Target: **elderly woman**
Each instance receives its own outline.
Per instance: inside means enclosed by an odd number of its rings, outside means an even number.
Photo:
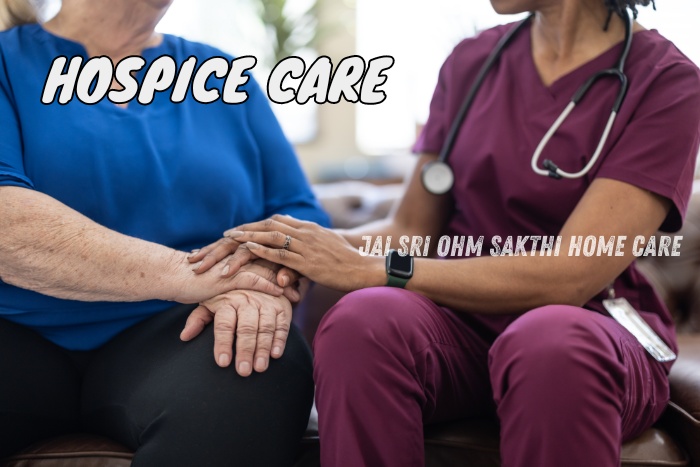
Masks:
[[[347,232],[335,232],[284,216],[240,227],[227,235],[248,246],[232,264],[232,271],[252,253],[284,265],[319,283],[351,292],[332,309],[321,324],[314,346],[322,462],[324,466],[423,466],[423,423],[496,414],[500,420],[502,465],[512,467],[619,466],[621,443],[650,426],[661,415],[669,396],[668,374],[673,353],[654,356],[608,313],[617,302],[605,302],[610,290],[630,303],[671,350],[677,349],[670,314],[634,265],[631,244],[614,255],[568,255],[571,236],[626,236],[630,244],[637,235],[648,237],[660,228],[671,232],[680,228],[689,197],[700,136],[700,71],[666,39],[632,21],[629,11],[650,0],[491,0],[499,13],[535,12],[520,24],[495,27],[459,44],[442,67],[429,118],[415,149],[423,154],[399,207],[388,220]],[[443,235],[487,238],[485,256],[447,260],[390,255],[387,259],[357,254],[365,236],[412,235],[437,237]],[[526,244],[525,255],[487,255],[492,237],[522,236],[541,237],[562,235],[560,255],[531,255],[532,241]],[[605,129],[622,80],[610,72],[593,86],[539,152],[570,100],[592,75],[617,65],[625,71],[630,87],[611,128]],[[502,49],[490,67],[462,122],[452,127],[462,103],[492,51]],[[453,127],[456,138],[445,168],[434,164]],[[219,258],[231,253],[223,243],[208,249]]]
[[[141,54],[148,62],[166,53],[181,62],[193,55],[201,60],[224,54],[210,47],[154,32],[155,26],[171,4],[171,0],[64,0],[60,12],[46,24],[25,24],[0,32],[0,335],[0,458],[44,437],[77,430],[107,435],[135,450],[134,466],[245,465],[290,465],[307,422],[313,395],[310,352],[291,322],[291,302],[299,299],[294,275],[262,260],[224,278],[220,266],[198,276],[187,252],[212,242],[227,228],[282,213],[318,222],[327,223],[261,90],[252,79],[244,87],[250,97],[244,105],[200,104],[190,97],[175,106],[163,92],[148,107],[135,102],[120,107],[106,100],[90,106],[74,100],[67,105],[43,105],[40,100],[46,74],[56,56],[108,56],[115,64],[124,57]],[[10,25],[31,20],[31,9],[16,0],[0,2],[0,18]],[[198,312],[180,337],[189,313],[199,304]],[[211,78],[207,85],[221,88],[223,81]],[[202,336],[190,341],[213,319]],[[236,353],[231,347],[237,331]]]

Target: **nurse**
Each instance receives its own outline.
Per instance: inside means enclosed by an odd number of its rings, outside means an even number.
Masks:
[[[689,198],[700,137],[700,71],[663,36],[634,22],[632,43],[625,69],[630,86],[598,161],[583,178],[557,179],[534,173],[530,163],[537,146],[583,82],[600,69],[611,68],[623,52],[625,32],[622,10],[648,4],[650,0],[491,0],[497,12],[506,14],[533,11],[534,15],[513,38],[487,76],[459,132],[448,162],[454,174],[454,186],[446,195],[429,194],[421,180],[422,167],[437,158],[466,93],[491,51],[515,25],[499,26],[459,43],[442,67],[426,125],[414,148],[422,155],[402,201],[388,219],[350,231],[333,231],[282,215],[227,232],[256,256],[288,266],[314,281],[349,293],[327,314],[317,334],[314,347],[322,465],[327,466],[424,466],[423,425],[452,419],[496,415],[501,423],[501,459],[505,467],[619,466],[621,443],[639,434],[661,416],[669,396],[668,372],[672,362],[657,362],[603,307],[611,283],[617,297],[625,297],[670,348],[677,350],[672,318],[646,279],[636,270],[632,248],[622,256],[510,256],[444,259],[392,257],[388,274],[384,258],[358,255],[363,236],[439,235],[484,237],[530,235],[647,237],[659,229],[673,232],[681,227]],[[567,173],[577,172],[588,163],[603,132],[620,84],[615,77],[597,82],[548,143],[543,155]],[[569,251],[566,239],[560,251]]]

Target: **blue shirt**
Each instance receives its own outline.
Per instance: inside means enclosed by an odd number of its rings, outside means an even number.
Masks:
[[[266,97],[252,77],[242,88],[250,94],[247,102],[237,105],[197,103],[190,94],[182,104],[170,103],[170,92],[158,93],[153,103],[144,107],[134,100],[124,110],[105,99],[96,105],[86,105],[74,98],[68,105],[41,104],[42,88],[53,59],[59,55],[88,57],[82,45],[53,35],[38,25],[28,25],[0,32],[0,185],[22,187],[45,193],[98,223],[123,234],[186,251],[217,241],[227,228],[281,213],[327,225],[327,217],[318,205],[292,149],[273,114]],[[126,328],[173,305],[159,300],[135,303],[81,302],[54,298],[0,282],[0,317],[28,326],[59,345],[72,350],[95,349]],[[213,56],[227,56],[211,47],[165,34],[161,44],[142,53],[147,62],[167,53],[179,63],[194,55],[199,63]],[[212,77],[207,84],[222,89],[223,81]],[[136,77],[141,82],[147,66]]]

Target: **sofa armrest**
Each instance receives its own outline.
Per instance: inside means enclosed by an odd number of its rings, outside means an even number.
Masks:
[[[669,376],[670,384],[670,401],[662,421],[666,428],[674,434],[688,453],[691,460],[691,465],[700,467],[700,334],[680,334],[678,338],[679,352],[678,360],[674,363]]]
[[[680,334],[678,337],[679,349],[679,355],[671,370],[669,377],[671,384],[671,401],[683,409],[690,416],[696,421],[700,421],[700,334]]]
[[[314,185],[314,190],[323,207],[328,213],[335,228],[350,228],[387,217],[395,203],[401,198],[404,188],[402,184],[376,185],[358,181],[347,181],[321,185]]]

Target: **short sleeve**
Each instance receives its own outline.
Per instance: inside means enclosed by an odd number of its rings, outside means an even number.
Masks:
[[[438,81],[430,103],[428,120],[412,149],[416,153],[429,153],[438,154],[441,150],[460,106],[468,90],[463,84],[474,82],[483,64],[501,38],[511,28],[512,23],[485,30],[474,36],[463,40],[456,45],[441,67],[438,77]]]
[[[700,72],[693,64],[680,62],[670,66],[658,75],[650,85],[620,137],[602,162],[594,176],[618,180],[634,185],[672,200],[672,207],[661,227],[662,231],[675,232],[682,226],[691,192],[700,140]]]
[[[251,77],[246,87],[249,97],[246,106],[249,124],[261,153],[265,203],[265,218],[277,214],[286,214],[302,220],[312,221],[324,226],[329,226],[330,222],[327,214],[323,211],[314,195],[292,147],[285,136],[264,94],[257,83]]]
[[[455,51],[446,60],[439,71],[438,81],[431,100],[428,119],[412,149],[416,153],[439,153],[446,138],[451,123],[448,96],[448,86],[451,80],[452,65],[453,64]]]
[[[0,186],[15,186],[33,188],[33,184],[24,171],[23,154],[20,123],[10,89],[4,57],[0,48]]]

